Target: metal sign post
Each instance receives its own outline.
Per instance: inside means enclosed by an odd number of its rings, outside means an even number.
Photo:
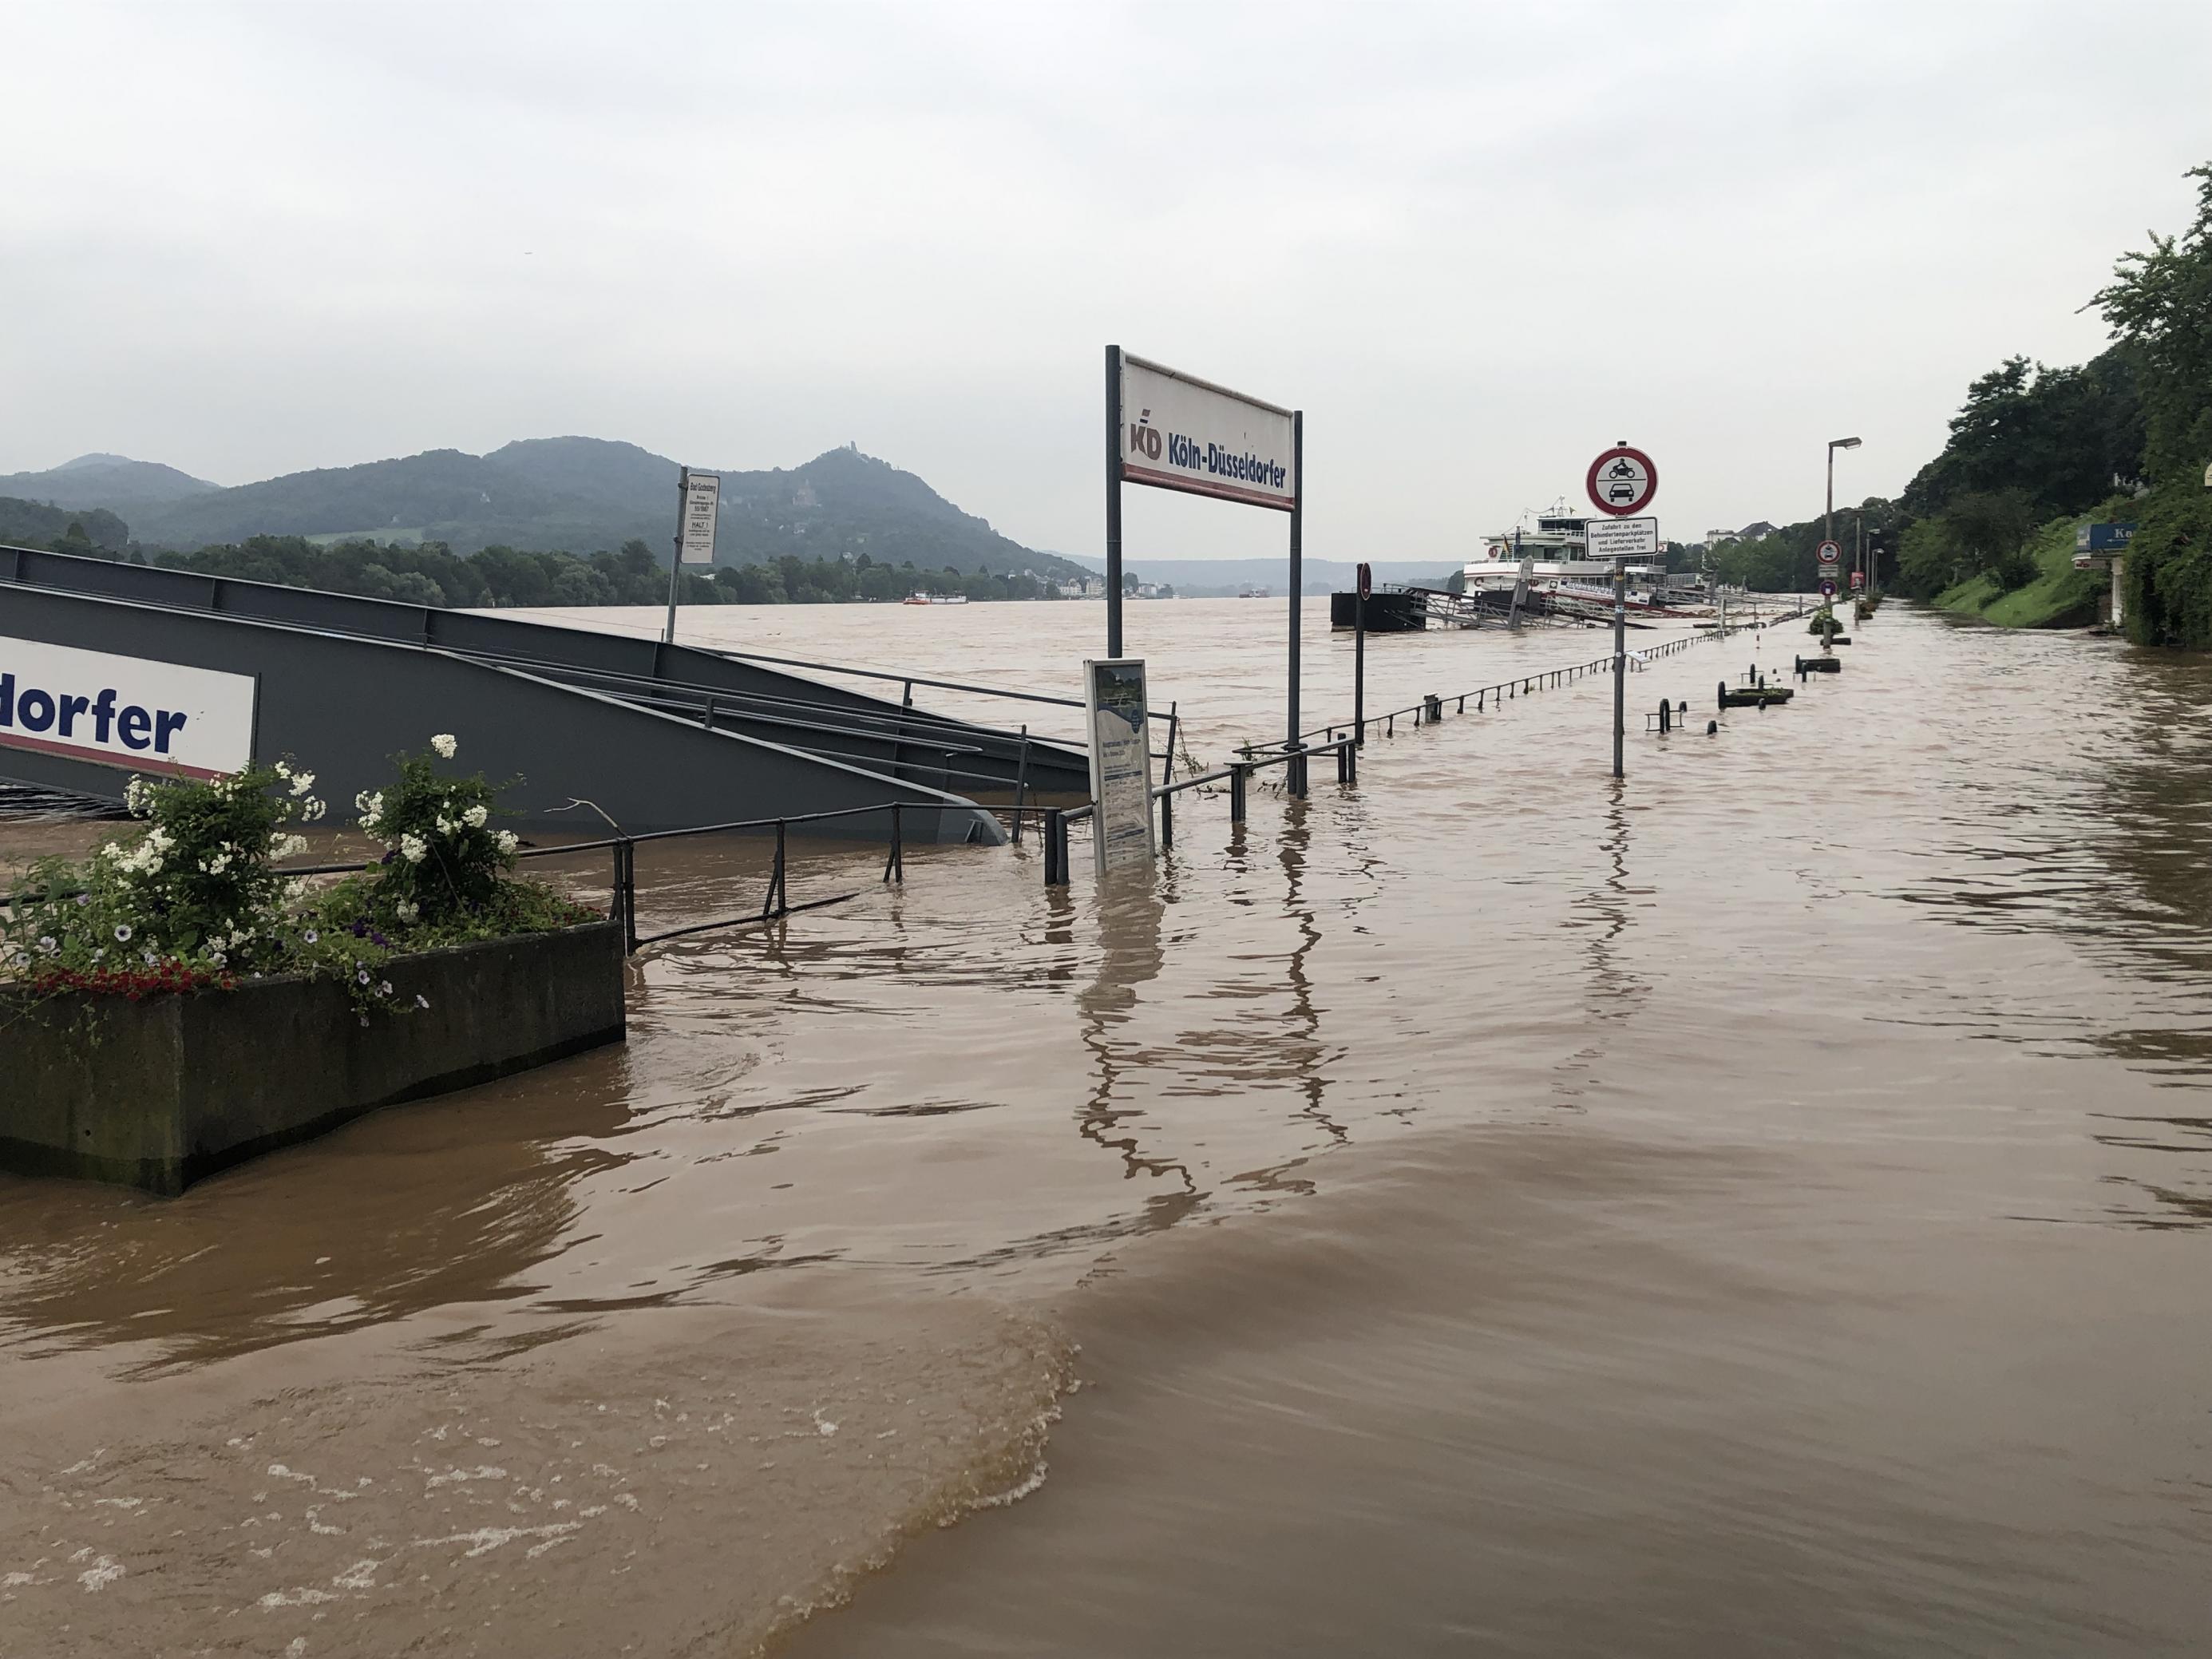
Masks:
[[[713,564],[719,500],[719,475],[695,471],[685,466],[679,472],[679,516],[678,534],[675,538],[667,617],[663,643],[673,644],[682,567],[686,563]]]
[[[1105,549],[1108,615],[1107,628],[1107,657],[1119,659],[1122,652],[1122,353],[1117,344],[1106,347],[1106,459],[1107,462]]]
[[[1593,556],[1614,557],[1614,614],[1613,776],[1625,777],[1626,607],[1627,561],[1639,552],[1649,553],[1656,550],[1656,520],[1635,518],[1655,498],[1658,483],[1656,464],[1647,453],[1620,441],[1592,461],[1586,476],[1586,490],[1595,507],[1609,517],[1628,520],[1619,526],[1592,524],[1588,531],[1588,550]]]
[[[1364,606],[1371,589],[1371,565],[1362,561],[1358,566],[1355,589],[1355,656],[1354,717],[1356,746],[1364,747]]]

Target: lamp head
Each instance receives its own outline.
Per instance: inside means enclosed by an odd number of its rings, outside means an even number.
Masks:
[[[1839,448],[1848,449],[1860,447],[1862,441],[1859,437],[1854,436],[1843,439],[1831,441],[1828,447],[1832,449]]]

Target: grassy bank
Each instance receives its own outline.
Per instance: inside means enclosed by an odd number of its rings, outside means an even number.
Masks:
[[[2027,547],[2039,573],[2035,580],[2009,591],[2000,589],[1988,573],[1982,574],[1943,591],[1932,601],[1938,608],[1980,617],[2002,627],[2052,628],[2086,626],[2097,621],[2099,598],[2109,580],[2102,571],[2075,570],[2072,564],[2078,525],[2088,520],[2071,516],[2051,520],[2037,531]]]

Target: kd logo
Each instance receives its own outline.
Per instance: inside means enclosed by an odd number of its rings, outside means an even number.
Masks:
[[[1152,460],[1158,459],[1162,452],[1162,437],[1160,432],[1140,421],[1129,428],[1129,449],[1132,455],[1141,455]]]

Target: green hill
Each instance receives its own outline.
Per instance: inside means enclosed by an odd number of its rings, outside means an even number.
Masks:
[[[137,461],[118,455],[97,453],[81,456],[58,467],[41,471],[0,475],[0,495],[68,508],[101,507],[135,519],[136,509],[217,490],[220,487],[164,465]]]
[[[231,489],[205,486],[173,470],[99,456],[34,476],[41,496],[80,512],[123,504],[114,488],[154,489],[156,471],[195,487],[159,501],[134,500],[128,518],[144,547],[187,550],[268,536],[445,543],[463,554],[492,545],[588,552],[642,539],[663,558],[674,532],[678,463],[630,444],[576,436],[516,441],[482,457],[449,449],[343,467],[300,472]],[[725,471],[716,562],[744,566],[793,556],[804,561],[868,554],[875,562],[912,563],[919,569],[1079,576],[1072,562],[1022,546],[941,497],[921,478],[848,447],[787,470]]]

